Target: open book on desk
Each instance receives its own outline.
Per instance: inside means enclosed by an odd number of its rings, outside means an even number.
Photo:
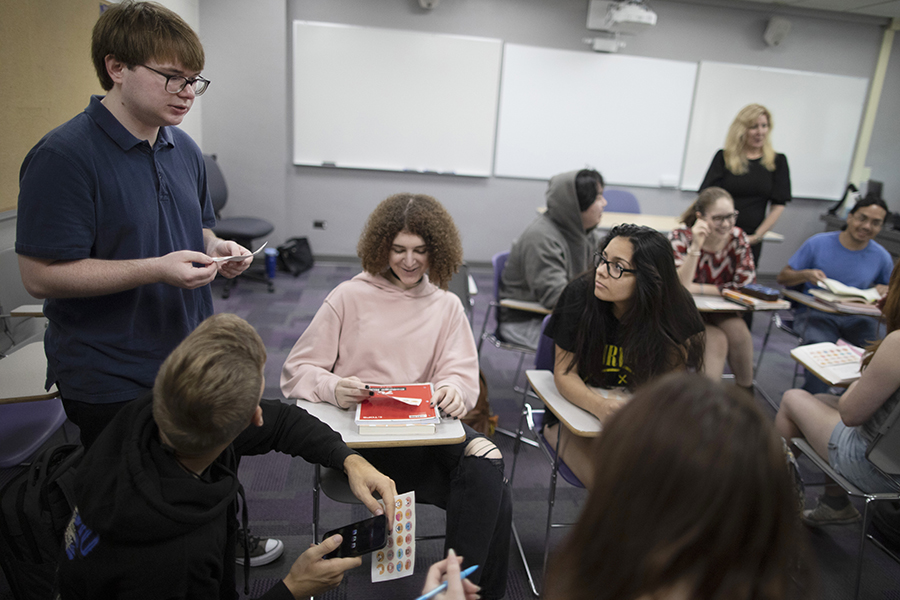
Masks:
[[[881,297],[875,288],[861,290],[843,284],[835,280],[827,279],[823,282],[818,282],[823,289],[814,287],[809,288],[809,294],[841,313],[878,316],[882,314],[879,308],[874,303]],[[837,293],[833,290],[842,290]]]
[[[362,435],[426,434],[434,433],[436,424],[441,421],[436,407],[429,405],[433,394],[433,387],[431,383],[416,383],[414,384],[395,384],[369,387],[375,394],[357,405],[355,420]]]
[[[821,380],[832,386],[845,387],[849,385],[860,377],[860,372],[863,349],[839,340],[839,343],[825,342],[800,346],[791,350],[791,356]]]

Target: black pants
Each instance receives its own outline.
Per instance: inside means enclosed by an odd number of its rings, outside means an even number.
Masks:
[[[465,448],[472,439],[483,436],[464,424],[467,439],[460,444],[402,448],[364,449],[359,452],[377,468],[395,481],[398,493],[415,491],[417,502],[435,505],[447,511],[446,535],[444,552],[451,548],[465,559],[464,568],[476,564],[482,566],[468,579],[481,586],[481,597],[487,600],[501,599],[505,594],[512,518],[512,507],[509,486],[503,475],[504,468],[502,459],[489,459],[478,456],[465,456]]]
[[[132,400],[114,403],[96,404],[81,401],[69,400],[63,398],[62,403],[68,419],[79,427],[81,440],[86,452],[106,426],[120,410]]]

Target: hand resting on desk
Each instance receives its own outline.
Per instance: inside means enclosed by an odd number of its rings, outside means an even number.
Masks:
[[[368,385],[355,376],[339,379],[335,389],[335,399],[339,407],[347,409],[352,407],[374,394],[367,387]],[[436,406],[447,416],[457,418],[464,416],[468,411],[461,394],[455,387],[447,385],[436,390],[430,401],[431,406]]]

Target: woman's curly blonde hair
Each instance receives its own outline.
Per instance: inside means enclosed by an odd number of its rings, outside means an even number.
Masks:
[[[400,232],[405,231],[419,236],[424,240],[428,253],[430,282],[446,290],[452,275],[457,272],[463,256],[460,236],[451,216],[441,204],[431,196],[420,194],[401,193],[393,195],[382,201],[370,215],[365,225],[357,247],[357,253],[366,272],[376,275],[385,273],[389,267],[389,254],[393,241]]]
[[[747,173],[749,169],[745,149],[747,131],[754,126],[760,116],[765,115],[769,126],[769,134],[766,138],[763,146],[761,164],[769,171],[775,171],[775,158],[776,154],[771,143],[770,138],[774,125],[770,111],[764,106],[757,104],[751,104],[744,107],[735,118],[728,131],[723,149],[726,165],[729,171],[736,175],[741,175]]]

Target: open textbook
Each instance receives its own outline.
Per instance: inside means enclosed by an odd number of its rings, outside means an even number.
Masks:
[[[868,304],[873,304],[879,299],[881,295],[874,287],[863,290],[843,283],[834,279],[826,278],[825,280],[816,282],[820,289],[812,288],[810,294],[821,299],[828,299],[832,301],[849,301],[860,302]]]
[[[830,342],[825,342],[800,346],[791,350],[791,356],[828,385],[845,387],[860,377],[860,370],[863,353],[863,349],[840,340],[837,344]]]

